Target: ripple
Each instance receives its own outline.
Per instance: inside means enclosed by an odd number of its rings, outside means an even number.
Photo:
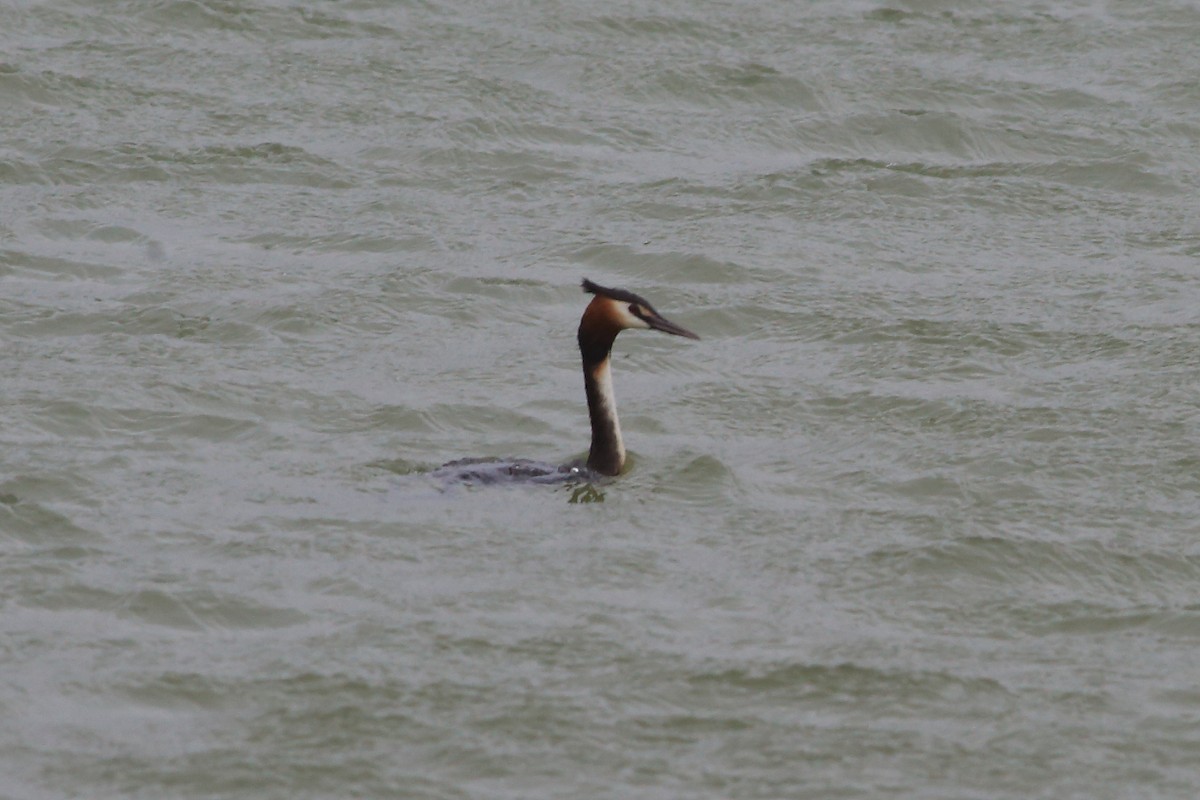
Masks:
[[[929,702],[944,698],[960,701],[966,697],[985,698],[991,702],[1006,700],[1010,695],[999,682],[984,678],[966,678],[942,672],[888,671],[847,663],[833,665],[813,664],[789,664],[766,669],[736,668],[692,675],[688,680],[694,688],[710,691],[718,687],[726,687],[736,695],[751,696],[758,702],[768,702],[771,697],[806,697],[825,700],[837,704],[855,705],[866,698],[872,706],[876,703],[905,705]]]
[[[188,631],[217,629],[242,630],[277,629],[302,624],[310,618],[307,614],[293,609],[260,604],[245,598],[200,589],[145,589],[127,593],[72,584],[39,593],[31,607],[63,612],[76,610],[109,614],[125,620]]]
[[[957,624],[969,624],[970,615],[1001,630],[1021,630],[1038,635],[1058,633],[1100,634],[1135,629],[1169,632],[1188,638],[1195,636],[1195,609],[1189,587],[1200,577],[1200,560],[1194,557],[1151,551],[1127,552],[1096,542],[1065,543],[966,536],[961,540],[935,545],[877,551],[861,566],[875,586],[895,585],[884,593],[941,606],[945,615]],[[970,594],[972,610],[952,607]]]
[[[16,539],[27,545],[42,548],[41,555],[49,558],[70,560],[87,556],[90,552],[85,543],[98,541],[96,532],[85,528],[75,522],[67,515],[43,503],[22,498],[31,482],[19,480],[7,480],[0,487],[0,528],[5,539]]]
[[[125,274],[125,270],[115,265],[80,261],[66,258],[35,254],[27,251],[5,250],[0,252],[0,268],[8,271],[50,277],[56,279],[108,280],[117,278]],[[131,235],[138,236],[135,232],[130,231]],[[95,228],[89,227],[89,232]]]
[[[19,167],[15,175],[37,182],[74,185],[122,182],[169,182],[184,179],[217,181],[224,184],[261,183],[336,189],[346,189],[356,185],[356,181],[332,161],[313,155],[300,148],[272,142],[239,146],[213,145],[190,150],[169,149],[147,144],[121,143],[108,147],[63,146],[42,157],[36,164]]]

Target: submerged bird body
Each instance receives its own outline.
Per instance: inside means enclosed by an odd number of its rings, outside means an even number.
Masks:
[[[518,481],[551,483],[618,475],[624,465],[626,454],[617,414],[610,366],[612,345],[621,330],[633,328],[651,329],[698,340],[698,335],[662,317],[644,298],[624,290],[603,287],[584,279],[581,285],[584,291],[594,296],[581,317],[578,336],[592,436],[586,465],[568,464],[560,466],[521,459],[503,461],[480,459],[466,459],[448,463],[434,473],[440,477],[453,481],[476,483],[492,483]]]

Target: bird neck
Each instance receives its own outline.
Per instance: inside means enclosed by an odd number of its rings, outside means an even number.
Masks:
[[[589,361],[585,354],[583,363],[584,381],[592,432],[591,445],[587,465],[591,470],[606,475],[618,475],[625,461],[625,452],[617,414],[615,395],[613,391],[609,356],[606,352],[602,359]]]

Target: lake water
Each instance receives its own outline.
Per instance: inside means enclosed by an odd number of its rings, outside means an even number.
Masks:
[[[1197,798],[1200,788],[1200,9],[1188,2],[461,2],[146,0],[16,2],[0,7],[0,798],[12,798],[786,798]],[[617,340],[613,373],[632,463],[620,479],[594,486],[445,487],[426,473],[449,459],[503,455],[565,461],[586,452],[588,429],[575,338],[584,278],[637,291],[702,341],[631,331]]]

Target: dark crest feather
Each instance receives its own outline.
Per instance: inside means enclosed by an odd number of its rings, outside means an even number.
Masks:
[[[601,286],[585,278],[582,280],[582,287],[584,292],[607,297],[612,299],[641,305],[652,310],[653,308],[646,300],[635,294],[626,290],[618,288],[610,288]]]

